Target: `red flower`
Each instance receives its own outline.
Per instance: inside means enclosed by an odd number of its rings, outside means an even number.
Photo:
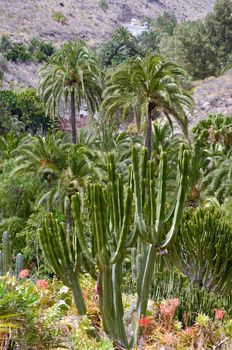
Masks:
[[[216,309],[214,310],[215,314],[215,319],[218,320],[222,320],[225,314],[225,311],[219,309]]]
[[[142,327],[146,328],[150,325],[152,324],[152,319],[149,317],[142,317],[139,321],[139,326]]]
[[[48,289],[49,287],[49,285],[47,281],[42,279],[43,280],[38,280],[36,284],[37,286],[43,289]]]
[[[24,279],[28,277],[29,275],[29,271],[26,269],[22,270],[21,270],[19,274],[19,278],[22,279]]]

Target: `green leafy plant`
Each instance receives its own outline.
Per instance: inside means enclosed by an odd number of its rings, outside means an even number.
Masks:
[[[52,19],[62,24],[65,24],[67,22],[67,18],[66,17],[62,12],[58,11],[54,11],[52,14]]]

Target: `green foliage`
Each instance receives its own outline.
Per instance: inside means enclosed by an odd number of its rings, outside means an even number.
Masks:
[[[99,7],[104,11],[108,10],[109,6],[109,4],[108,0],[99,0]]]
[[[205,288],[206,291],[216,293],[221,296],[225,295],[231,292],[232,260],[231,261],[232,237],[232,228],[226,223],[223,211],[211,206],[204,208],[190,209],[186,210],[183,216],[176,244],[173,250],[173,262],[191,281],[197,284],[198,288]]]
[[[210,114],[207,119],[202,120],[195,125],[193,129],[194,139],[204,147],[211,148],[217,148],[220,144],[220,147],[226,152],[232,145],[232,117],[227,117],[222,114]]]
[[[219,68],[217,59],[216,50],[209,42],[204,25],[200,20],[196,22],[188,22],[180,24],[176,27],[173,36],[162,36],[159,48],[161,53],[165,55],[168,59],[172,58],[187,70],[190,75],[195,79],[200,79],[217,74]]]
[[[67,18],[66,17],[62,12],[58,11],[53,11],[52,15],[52,19],[55,21],[60,22],[58,23],[65,24],[67,22]]]
[[[47,43],[41,40],[36,38],[32,38],[28,44],[14,42],[14,43],[11,42],[8,36],[3,34],[0,40],[0,51],[6,59],[15,62],[26,62],[30,61],[37,62],[47,61],[48,57],[50,57],[55,51],[54,47],[51,43]]]
[[[2,101],[3,106],[5,113],[9,113],[13,123],[13,118],[16,117],[19,122],[18,125],[22,129],[24,128],[32,133],[35,133],[39,131],[43,133],[48,130],[51,123],[50,117],[46,117],[44,108],[39,98],[36,90],[32,88],[27,88],[21,91],[11,90],[5,90],[0,92],[0,101]]]
[[[97,111],[101,100],[102,84],[102,76],[96,59],[91,51],[81,42],[69,42],[62,47],[60,51],[53,55],[49,61],[39,72],[39,93],[46,109],[47,113],[53,116],[57,114],[60,103],[64,101],[70,105],[70,120],[72,131],[72,142],[76,144],[76,109],[79,113],[84,100],[88,107],[89,114],[92,115]]]
[[[63,315],[69,310],[71,302],[69,291],[63,288],[62,284],[55,279],[49,284],[46,290],[41,288],[30,280],[22,280],[16,281],[16,278],[11,278],[7,277],[0,280],[0,314],[4,315],[4,319],[18,325],[15,327],[11,328],[11,342],[16,347],[27,349],[34,347],[39,350],[46,350],[57,347],[62,345],[62,325],[58,323]]]
[[[107,67],[119,64],[128,59],[139,55],[140,51],[137,40],[127,29],[123,27],[119,27],[113,34],[111,39],[103,45],[100,49],[99,54],[99,58],[101,63],[103,67]]]
[[[155,178],[154,162],[147,161],[147,151],[140,152],[134,148],[132,171],[134,186],[131,188],[131,179],[129,179],[128,185],[124,185],[121,176],[116,175],[114,157],[110,156],[108,167],[109,171],[109,180],[107,185],[95,184],[90,184],[83,199],[79,191],[72,199],[72,224],[68,231],[64,223],[60,223],[54,219],[52,215],[48,218],[40,232],[41,243],[46,260],[63,282],[72,289],[77,308],[80,313],[84,314],[86,310],[79,283],[79,274],[83,269],[96,279],[99,287],[99,303],[103,318],[104,329],[115,341],[129,347],[123,322],[123,310],[121,290],[122,280],[122,263],[127,255],[126,248],[134,245],[138,242],[138,255],[140,256],[141,264],[137,271],[137,286],[138,300],[136,308],[136,317],[133,336],[131,341],[132,345],[137,342],[138,330],[138,323],[141,316],[145,315],[154,267],[156,245],[164,248],[169,247],[174,243],[183,207],[186,188],[188,160],[188,152],[181,150],[179,170],[177,177],[177,199],[174,205],[174,217],[166,217],[166,153],[161,153],[157,183],[153,182]],[[162,228],[165,221],[169,222],[170,230],[165,232]],[[86,233],[86,224],[89,229]]]
[[[47,43],[36,38],[32,38],[28,45],[28,50],[31,54],[38,62],[47,61],[48,57],[53,56],[51,55],[55,52],[55,48],[54,47],[51,43]]]
[[[208,39],[213,47],[217,50],[216,52],[219,59],[223,66],[226,64],[228,57],[231,54],[232,46],[232,0],[219,0],[215,3],[213,12],[209,14],[206,18],[205,23]]]

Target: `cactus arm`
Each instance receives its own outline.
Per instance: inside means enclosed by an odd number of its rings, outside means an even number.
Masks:
[[[128,348],[128,343],[124,324],[123,319],[124,314],[123,310],[123,306],[121,290],[120,290],[122,282],[122,261],[120,261],[116,263],[118,264],[113,264],[112,267],[112,284],[113,300],[114,316],[117,321],[115,324],[116,329],[117,333],[117,338],[121,340],[121,342],[125,348]]]
[[[78,237],[79,242],[81,249],[85,256],[89,261],[91,265],[96,265],[96,262],[91,253],[88,247],[84,234],[83,230],[83,226],[81,218],[81,203],[80,194],[76,194],[76,195],[72,197],[72,205],[71,203],[72,209],[73,219],[75,223],[76,229],[76,233]]]
[[[156,239],[160,240],[160,235],[162,232],[162,228],[163,220],[165,213],[166,193],[166,173],[167,161],[167,157],[165,152],[162,152],[160,158],[159,171],[158,184],[158,188],[156,204],[156,222],[155,226],[158,236]]]
[[[122,251],[125,247],[126,243],[126,241],[130,227],[132,214],[132,203],[133,195],[132,191],[129,186],[127,189],[127,191],[124,216],[122,227],[119,240],[117,245],[117,249],[114,255],[111,260],[111,264],[114,264],[121,256]]]
[[[39,234],[40,242],[43,252],[45,259],[49,265],[59,277],[63,283],[64,284],[68,286],[70,286],[70,285],[65,275],[63,274],[62,270],[61,265],[56,256],[53,249],[54,244],[56,244],[55,242],[51,240],[49,230],[48,230],[46,222],[43,222],[42,228],[40,229]]]
[[[183,151],[183,153],[181,161],[181,174],[179,174],[180,179],[179,182],[179,189],[177,194],[177,198],[176,205],[174,213],[173,222],[171,228],[167,234],[165,239],[163,243],[161,243],[160,248],[162,249],[166,249],[172,246],[174,243],[176,239],[177,234],[182,212],[184,207],[185,201],[186,189],[187,191],[188,176],[189,152],[185,151]]]
[[[134,146],[132,149],[132,163],[133,167],[134,183],[135,200],[136,210],[136,222],[138,226],[141,236],[146,236],[146,228],[145,223],[143,217],[143,206],[142,199],[143,195],[142,188],[142,184],[143,180],[141,179],[140,172],[139,163],[140,165],[139,159],[138,152]]]

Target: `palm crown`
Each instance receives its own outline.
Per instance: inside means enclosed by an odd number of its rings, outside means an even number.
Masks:
[[[109,75],[106,88],[104,92],[104,97],[103,108],[109,117],[113,116],[121,109],[124,116],[131,110],[139,110],[140,117],[145,116],[147,121],[147,125],[145,145],[148,147],[149,153],[151,152],[151,139],[152,121],[162,113],[171,121],[170,117],[173,116],[187,134],[187,120],[185,108],[192,111],[193,105],[193,101],[191,97],[183,91],[181,81],[186,78],[185,71],[174,63],[166,62],[160,57],[147,53],[145,59],[139,58],[129,61],[119,67],[116,71]]]
[[[39,91],[47,111],[47,113],[53,114],[56,112],[60,102],[64,99],[66,103],[70,103],[70,108],[71,112],[70,116],[70,120],[72,128],[72,139],[73,143],[76,143],[76,124],[75,120],[76,114],[76,110],[80,111],[83,100],[86,102],[89,111],[92,115],[97,110],[101,99],[101,75],[98,67],[97,62],[85,45],[79,42],[65,44],[59,52],[53,55],[48,63],[40,70],[39,77]]]

